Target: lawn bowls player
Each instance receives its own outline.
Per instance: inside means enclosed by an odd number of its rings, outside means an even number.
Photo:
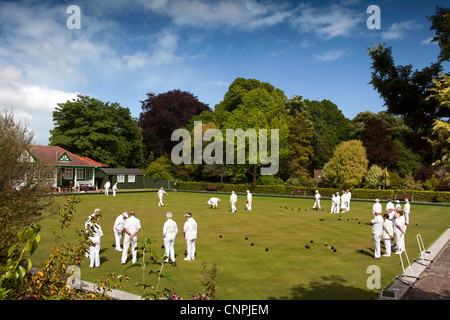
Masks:
[[[185,214],[186,220],[183,230],[184,231],[184,235],[187,245],[187,254],[186,258],[183,259],[187,261],[195,260],[195,256],[197,233],[197,224],[193,217],[192,219],[192,214],[188,212],[188,213]]]
[[[90,261],[89,268],[100,267],[100,256],[99,258],[101,243],[101,238],[103,235],[102,229],[98,223],[99,217],[97,214],[101,209],[96,209],[85,224],[85,228],[86,232],[90,235],[88,239],[90,240],[89,251],[89,255]]]
[[[232,213],[236,212],[237,208],[236,210],[237,194],[236,196],[235,191],[232,191],[230,198],[231,210]]]
[[[162,186],[159,191],[158,189],[157,196],[157,197],[159,200],[158,206],[160,207],[164,207],[163,200],[163,196],[168,193],[167,192],[163,190],[165,189]]]
[[[128,254],[128,250],[131,244],[132,263],[137,263],[137,235],[141,228],[140,220],[135,217],[135,211],[130,211],[130,217],[126,221],[124,227],[125,235],[124,239],[122,256],[121,261],[122,265],[126,263]]]
[[[164,223],[163,230],[163,238],[165,250],[165,254],[166,258],[163,262],[168,263],[169,261],[169,257],[172,262],[173,266],[176,266],[175,259],[175,253],[174,248],[175,238],[178,232],[178,230],[176,222],[172,220],[172,213],[167,211],[166,216],[166,222]]]
[[[247,211],[251,211],[252,201],[252,195],[249,190],[246,191],[247,195],[246,208]]]
[[[213,197],[209,199],[207,203],[210,204],[212,210],[214,207],[214,209],[218,209],[218,202],[220,202],[220,199],[216,197]]]
[[[121,242],[123,234],[125,222],[128,217],[128,214],[125,210],[123,213],[116,218],[113,229],[114,234],[115,238],[115,250],[121,252],[122,250],[121,246]]]
[[[318,209],[321,209],[320,202],[321,195],[320,194],[318,191],[318,190],[315,191],[315,195],[314,197],[315,201],[313,206],[312,209],[315,209],[317,205]]]
[[[374,244],[375,250],[373,259],[380,259],[381,257],[381,246],[380,242],[383,235],[383,225],[384,221],[380,214],[377,212],[375,212],[375,218],[369,222],[372,226],[372,233]]]

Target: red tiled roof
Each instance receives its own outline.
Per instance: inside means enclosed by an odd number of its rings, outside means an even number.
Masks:
[[[108,167],[108,165],[100,163],[87,157],[80,157],[80,159],[81,159],[88,162],[92,165],[96,166],[97,167]]]
[[[47,165],[62,166],[95,167],[103,165],[88,158],[84,157],[80,157],[60,147],[56,146],[49,146],[33,145],[29,145],[28,148],[29,152],[40,162]],[[71,161],[58,161],[65,152]]]

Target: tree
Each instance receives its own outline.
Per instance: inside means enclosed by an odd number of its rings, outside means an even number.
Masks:
[[[29,130],[26,125],[15,121],[13,113],[5,111],[0,114],[0,228],[0,264],[6,258],[8,249],[16,238],[15,236],[17,232],[22,230],[41,217],[42,210],[46,208],[52,203],[51,186],[49,182],[54,173],[54,169],[50,167],[46,167],[38,162],[32,162],[27,152],[27,147],[32,143],[33,135]]]
[[[396,164],[391,167],[392,170],[398,173],[401,177],[405,177],[407,173],[416,174],[420,167],[420,162],[419,164],[420,157],[409,148],[408,148],[402,143],[398,140],[394,140],[394,154],[397,158]]]
[[[413,71],[413,65],[401,66],[395,66],[391,47],[386,47],[384,43],[373,46],[368,52],[372,60],[371,70],[373,70],[370,82],[378,92],[383,100],[386,107],[389,112],[395,115],[403,115],[407,124],[418,131],[420,129],[429,128],[431,123],[435,118],[448,117],[450,113],[438,110],[436,99],[427,99],[430,95],[429,89],[433,86],[432,79],[437,79],[442,70],[442,66],[438,63],[434,63],[429,67]]]
[[[440,169],[444,175],[444,180],[448,183],[450,183],[450,120],[444,121],[435,119],[433,125],[431,136],[424,138],[429,142],[433,149],[434,161],[431,165]],[[442,80],[434,80],[434,87],[430,91],[432,92],[432,96],[438,100],[439,108],[442,109],[450,110],[450,75],[442,75]]]
[[[255,130],[257,140],[260,141],[260,137],[261,129],[265,129],[267,133],[267,150],[270,155],[272,137],[271,132],[272,129],[278,130],[278,141],[275,141],[278,145],[279,154],[278,159],[274,159],[279,166],[279,159],[286,157],[287,153],[287,147],[288,127],[290,118],[285,112],[285,104],[284,106],[285,97],[281,96],[278,90],[269,91],[263,88],[255,88],[245,93],[238,107],[231,112],[226,120],[222,129],[224,138],[226,135],[226,129],[241,129],[244,131],[251,129]],[[236,159],[233,164],[228,164],[229,169],[228,173],[231,177],[232,182],[243,181],[246,174],[249,174],[252,178],[252,183],[255,184],[259,174],[259,169],[261,166],[261,160],[259,156],[254,159],[249,159],[249,152],[246,152],[246,159],[245,164],[237,164]],[[249,143],[246,138],[245,145],[246,150],[249,150]],[[238,152],[235,152],[235,158]],[[259,152],[261,156],[261,150]]]
[[[436,6],[436,13],[430,17],[427,17],[431,24],[430,30],[435,30],[435,36],[432,40],[432,42],[438,42],[440,49],[439,62],[450,61],[450,9]]]
[[[333,153],[333,155],[329,162],[327,162],[323,168],[322,178],[329,182],[337,188],[348,189],[354,188],[360,185],[368,170],[368,162],[365,149],[361,141],[357,140],[343,141],[337,146]]]
[[[162,155],[149,164],[149,166],[143,170],[145,176],[151,179],[166,179],[173,180],[174,178],[172,170],[173,163],[166,156]]]
[[[335,104],[328,100],[318,101],[314,101],[304,100],[305,104],[305,110],[303,114],[313,128],[313,138],[312,142],[313,148],[313,155],[311,169],[321,169],[324,164],[328,162],[332,155],[333,151],[340,142],[348,140],[349,126],[350,121],[345,117]]]
[[[237,108],[243,103],[243,100],[247,93],[255,89],[261,89],[273,96],[277,96],[279,98],[286,98],[283,91],[266,82],[262,82],[258,80],[254,79],[247,79],[238,77],[240,78],[236,78],[230,86],[223,99],[214,109],[218,111],[223,110],[230,112],[234,111]]]
[[[308,180],[310,176],[309,167],[311,163],[314,152],[312,144],[313,134],[313,129],[308,123],[305,117],[299,112],[290,123],[289,127],[288,146],[288,153],[286,159],[287,164],[285,170],[289,171],[289,177],[298,177],[303,180]]]
[[[140,131],[135,120],[131,117],[130,110],[122,107],[117,103],[103,102],[97,99],[82,95],[78,95],[76,99],[62,103],[58,103],[58,106],[53,113],[53,120],[56,126],[51,130],[50,145],[62,147],[78,155],[88,157],[112,167],[120,167],[141,168],[143,159],[143,148]]]
[[[148,153],[152,153],[156,156],[161,156],[164,152],[169,155],[176,142],[171,141],[172,132],[177,129],[185,127],[189,122],[193,116],[209,110],[207,105],[199,101],[197,97],[188,92],[179,90],[174,90],[156,95],[153,93],[147,93],[147,100],[141,101],[143,113],[141,112],[138,123],[142,130],[143,141]]]
[[[367,119],[365,122],[365,128],[361,135],[361,140],[366,148],[367,156],[370,165],[376,164],[384,168],[390,166],[394,165],[397,161],[394,151],[394,144],[390,137],[390,130],[384,125],[382,120],[373,117]]]
[[[364,179],[365,183],[365,186],[372,189],[376,189],[382,186],[383,182],[382,169],[378,166],[375,164],[370,167]]]

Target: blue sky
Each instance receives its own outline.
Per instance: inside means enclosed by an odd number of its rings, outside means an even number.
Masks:
[[[212,108],[221,101],[229,86],[236,77],[252,78],[267,82],[284,91],[288,98],[298,94],[309,100],[328,99],[335,103],[347,118],[351,119],[363,111],[377,112],[385,109],[379,96],[368,83],[370,79],[370,60],[366,51],[372,42],[392,45],[395,64],[412,64],[417,70],[436,62],[440,47],[429,43],[433,35],[426,17],[435,13],[435,5],[448,6],[448,1],[415,1],[393,0],[376,1],[354,0],[302,1],[246,0],[242,1],[226,0],[207,1],[203,0],[100,0],[45,1],[1,1],[0,6],[0,108],[14,111],[16,119],[25,121],[35,133],[35,143],[48,144],[49,130],[53,128],[52,113],[57,103],[75,98],[78,92],[104,101],[117,102],[130,109],[133,116],[138,117],[141,110],[140,101],[145,99],[148,92],[160,93],[175,89],[189,91]],[[381,30],[368,30],[366,22],[371,15],[365,12],[370,5],[378,5],[381,13]],[[66,23],[73,12],[66,13],[70,4],[80,7],[81,29],[69,29]],[[447,72],[449,64],[443,64]]]

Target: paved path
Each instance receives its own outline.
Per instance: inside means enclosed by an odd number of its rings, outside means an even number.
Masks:
[[[440,254],[436,257],[434,261],[417,282],[417,283],[404,297],[405,300],[450,300],[450,242],[448,242]]]
[[[430,247],[425,249],[430,253],[424,256],[425,260],[419,258],[415,262],[411,261],[411,266],[386,290],[382,290],[381,295],[378,300],[450,300],[450,228],[447,229]]]

